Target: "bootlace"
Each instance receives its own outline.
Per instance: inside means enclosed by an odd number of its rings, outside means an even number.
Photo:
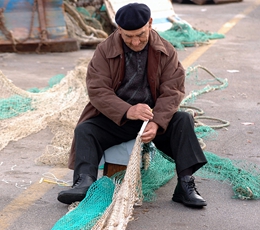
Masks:
[[[79,186],[80,182],[81,184],[82,178],[83,177],[79,177],[79,178],[72,187],[73,188]]]
[[[194,182],[194,177],[191,177],[189,182],[187,182],[188,190],[189,190],[189,194],[190,194],[194,191],[199,195],[200,195],[198,191],[197,190],[196,186]]]

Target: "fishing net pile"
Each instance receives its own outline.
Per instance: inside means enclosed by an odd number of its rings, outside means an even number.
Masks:
[[[0,144],[0,150],[7,146],[10,141],[16,141],[29,135],[40,131],[48,127],[53,132],[54,136],[51,144],[47,146],[43,156],[36,160],[36,162],[51,165],[66,165],[69,150],[74,128],[82,109],[82,105],[88,103],[88,98],[86,90],[85,81],[88,60],[83,60],[75,69],[71,71],[65,76],[58,75],[52,78],[49,83],[50,86],[43,89],[37,89],[37,88],[26,90],[17,87],[0,71]]]
[[[82,106],[88,102],[88,97],[85,85],[85,79],[88,60],[80,60],[75,69],[69,72],[66,76],[58,75],[50,79],[49,86],[42,89],[35,88],[27,90],[23,90],[17,87],[0,72],[0,150],[7,146],[10,141],[15,141],[48,127],[52,131],[54,136],[51,143],[47,146],[42,154],[35,162],[39,164],[66,166],[74,128],[82,110]],[[80,204],[70,211],[55,224],[53,229],[125,229],[133,214],[135,205],[141,205],[142,201],[152,201],[157,198],[155,191],[175,176],[175,163],[151,143],[143,145],[137,135],[136,143],[126,170],[116,174],[110,178],[103,176],[92,185],[85,198]],[[186,69],[186,75],[187,81],[195,81],[198,89],[190,91],[181,104],[180,109],[192,113],[195,118],[195,131],[208,160],[207,164],[196,173],[199,176],[229,183],[233,189],[235,198],[246,199],[260,199],[260,184],[259,179],[260,167],[252,163],[224,158],[205,150],[205,140],[209,138],[217,138],[217,128],[227,127],[230,123],[221,119],[204,117],[201,109],[191,106],[197,97],[209,92],[226,88],[228,84],[227,80],[218,78],[203,66],[196,66]],[[200,70],[204,70],[210,78],[205,80],[199,79]],[[209,123],[213,120],[213,124]]]
[[[216,39],[220,39],[225,37],[224,35],[216,32],[211,32],[207,31],[199,30],[193,27],[188,23],[182,20],[174,21],[171,28],[165,31],[159,31],[159,33],[162,37],[168,41],[175,47],[180,50],[185,48],[186,47],[191,47],[203,45],[208,44],[210,39],[211,40]]]
[[[175,167],[174,162],[156,148],[152,143],[145,145],[142,144],[138,135],[126,170],[118,173],[110,178],[103,176],[91,186],[84,200],[75,208],[70,211],[57,222],[52,229],[87,229],[97,230],[104,229],[116,229],[121,230],[126,229],[128,223],[133,217],[134,207],[142,205],[142,201],[153,201],[156,196],[154,192],[157,189],[168,182],[175,174]],[[144,162],[140,168],[140,161]]]
[[[111,28],[112,26],[107,23],[108,19],[104,10],[102,10],[102,4],[99,0],[92,3],[87,7],[75,7],[70,2],[64,1],[63,3],[65,12],[64,17],[66,24],[69,37],[73,38],[77,40],[81,47],[97,45],[99,43],[103,41],[107,38],[109,33],[113,30]]]
[[[102,3],[104,2],[99,0],[95,0],[91,2],[78,2],[75,7],[69,2],[64,1],[65,14],[65,18],[67,26],[68,34],[72,37],[76,39],[82,46],[87,45],[92,45],[97,44],[103,40],[111,33],[116,29],[116,25],[113,24],[110,19],[105,4]],[[180,50],[186,47],[190,47],[208,44],[209,40],[218,39],[224,38],[224,35],[219,33],[200,30],[196,29],[187,22],[176,15],[171,15],[173,16],[167,18],[170,23],[171,21],[172,25],[170,29],[163,31],[157,31],[161,36],[168,41],[175,47]]]

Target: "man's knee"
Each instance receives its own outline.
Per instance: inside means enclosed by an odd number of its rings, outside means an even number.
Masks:
[[[84,134],[85,135],[92,130],[94,129],[89,127],[91,126],[87,123],[85,122],[82,123],[78,124],[74,130],[75,137],[76,136],[80,136]]]
[[[183,111],[179,111],[175,113],[174,117],[178,119],[182,120],[186,122],[187,120],[187,122],[189,121],[193,123],[194,123],[194,119],[193,117],[190,113]]]

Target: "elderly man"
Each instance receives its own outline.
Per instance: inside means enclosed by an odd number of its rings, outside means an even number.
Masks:
[[[184,90],[185,72],[177,57],[177,52],[171,44],[159,36],[157,32],[152,29],[152,21],[150,9],[146,4],[131,3],[122,7],[117,11],[115,19],[118,27],[106,40],[98,45],[88,67],[86,82],[90,101],[86,106],[75,129],[69,162],[69,168],[74,170],[73,185],[71,189],[59,193],[58,200],[63,203],[68,204],[83,200],[90,186],[97,178],[99,163],[105,150],[113,146],[136,138],[136,136],[142,125],[143,121],[149,121],[141,137],[144,144],[153,141],[157,148],[175,160],[178,180],[172,199],[173,201],[182,203],[188,206],[202,207],[207,205],[206,201],[201,197],[196,188],[192,174],[207,162],[194,131],[194,122],[190,114],[179,111],[179,106],[184,96]]]

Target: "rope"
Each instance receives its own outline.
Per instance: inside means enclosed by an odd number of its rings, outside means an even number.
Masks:
[[[218,78],[210,71],[207,68],[200,65],[198,65],[194,67],[189,67],[186,72],[186,74],[187,76],[191,74],[193,72],[197,71],[198,69],[202,69],[211,75],[216,81],[220,83],[220,85],[214,86],[206,85],[208,86],[204,87],[205,88],[199,91],[193,91],[182,101],[181,106],[189,100],[202,94],[227,87],[227,79],[224,79]]]
[[[197,116],[196,118],[195,116],[195,121],[197,124],[198,125],[203,126],[207,126],[214,129],[217,129],[229,126],[230,124],[230,122],[222,119],[206,116]],[[223,124],[217,125],[211,125],[203,123],[200,121],[198,120],[203,119],[217,121],[221,123]]]
[[[97,30],[92,27],[89,26],[85,24],[85,23],[80,15],[71,5],[64,1],[64,6],[65,12],[66,12],[73,17],[76,22],[77,22],[80,27],[87,35],[92,35],[93,33],[96,37],[101,38],[106,38],[108,37],[107,33],[101,30]]]
[[[194,106],[182,105],[181,104],[180,108],[186,108],[186,112],[190,112],[189,111],[193,114],[194,118],[196,115],[200,115],[204,114],[204,111],[203,110],[199,108]]]
[[[180,108],[184,108],[186,112],[188,112],[193,115],[195,121],[195,125],[198,126],[207,126],[211,128],[216,129],[226,127],[230,125],[230,122],[227,121],[222,119],[206,116],[200,116],[204,114],[204,111],[198,107],[186,105],[185,103],[191,99],[200,95],[216,90],[224,88],[227,86],[227,79],[222,79],[217,77],[210,71],[207,68],[200,65],[198,65],[194,67],[189,67],[186,72],[186,76],[188,76],[193,72],[198,71],[196,70],[201,69],[205,71],[217,81],[221,85],[212,86],[208,85],[201,90],[193,91],[186,97],[185,97],[180,106]],[[222,124],[216,125],[205,125],[203,122],[199,121],[203,119],[206,120],[210,120],[219,122]]]
[[[231,122],[218,118],[206,116],[202,116],[205,112],[200,108],[194,106],[186,105],[187,101],[191,100],[193,98],[203,94],[206,93],[216,90],[221,89],[227,86],[227,79],[222,79],[218,78],[210,71],[206,68],[200,65],[198,65],[194,67],[189,67],[186,72],[186,76],[188,76],[193,72],[198,71],[196,70],[201,69],[205,71],[213,77],[216,81],[220,83],[220,85],[214,86],[207,85],[204,89],[196,91],[192,91],[182,102],[180,106],[180,109],[184,109],[185,111],[189,113],[193,116],[194,120],[195,127],[199,127],[206,126],[213,129],[217,129],[229,126]],[[206,124],[201,121],[202,120],[218,121],[217,122],[221,123],[216,125],[210,124]],[[206,147],[206,145],[204,142],[202,138],[198,138],[198,140],[203,151]]]
[[[187,112],[191,114],[194,118],[195,124],[197,126],[207,126],[211,128],[216,129],[226,127],[230,125],[230,122],[222,119],[206,116],[200,116],[204,114],[204,112],[203,110],[199,108],[194,106],[183,105],[179,107],[181,108],[185,108],[185,112]],[[207,120],[217,121],[221,123],[223,124],[218,125],[214,125],[206,124],[200,121],[198,121],[202,119]]]

